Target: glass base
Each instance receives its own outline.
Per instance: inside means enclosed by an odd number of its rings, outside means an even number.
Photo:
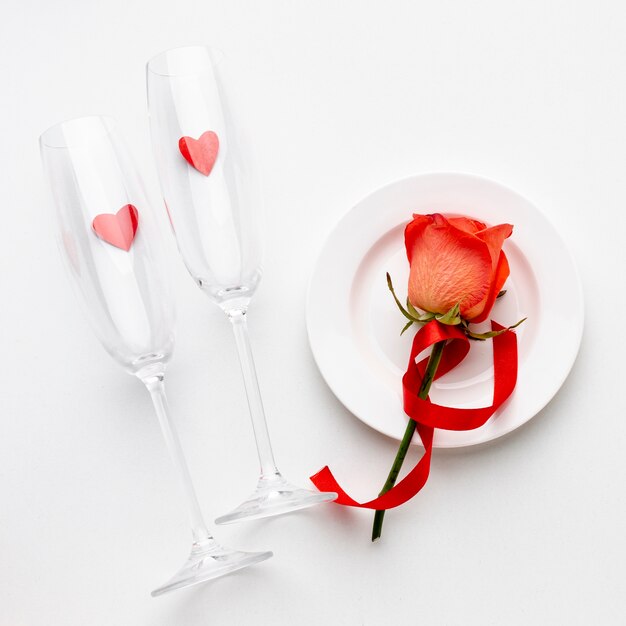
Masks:
[[[248,552],[236,551],[224,548],[214,541],[210,539],[202,543],[194,544],[189,558],[176,575],[165,584],[150,593],[154,597],[172,591],[193,585],[219,577],[265,560],[272,556],[273,552]]]
[[[277,515],[309,507],[316,504],[333,501],[337,498],[337,494],[333,492],[320,492],[296,487],[285,480],[279,473],[269,478],[261,478],[256,489],[248,499],[231,512],[216,519],[215,524],[226,524],[244,520],[252,520]]]

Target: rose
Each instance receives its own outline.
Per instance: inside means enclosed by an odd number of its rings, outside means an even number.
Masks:
[[[415,214],[405,230],[405,244],[410,267],[408,292],[409,300],[414,307],[430,313],[443,314],[459,303],[461,317],[468,321],[481,322],[487,318],[501,289],[509,275],[509,265],[502,248],[504,241],[511,235],[513,227],[509,224],[502,224],[488,228],[484,223],[465,217],[446,217],[438,213],[430,215]]]
[[[372,542],[380,538],[386,509],[398,506],[412,497],[424,486],[429,474],[434,431],[439,427],[458,431],[475,429],[483,425],[512,393],[517,379],[517,341],[513,330],[526,319],[506,328],[492,321],[492,330],[485,332],[474,332],[468,322],[481,322],[487,318],[509,275],[509,265],[502,248],[505,241],[512,233],[513,228],[509,223],[488,227],[482,222],[466,217],[446,217],[440,214],[424,215],[415,214],[405,229],[405,244],[410,267],[409,290],[406,308],[396,295],[390,273],[386,275],[388,287],[405,320],[401,335],[415,324],[423,324],[414,337],[407,371],[402,378],[403,407],[409,419],[393,464],[378,498],[362,504],[349,497],[326,467],[311,478],[320,490],[338,492],[338,504],[375,509]],[[483,341],[493,338],[494,358],[494,399],[491,406],[476,408],[459,408],[439,406],[429,401],[430,388],[434,380],[459,364],[469,352],[469,339]],[[426,450],[418,463],[396,487],[396,483],[416,429]],[[429,356],[418,363],[415,358],[427,348],[433,346]],[[389,497],[395,488],[399,487],[394,497]]]

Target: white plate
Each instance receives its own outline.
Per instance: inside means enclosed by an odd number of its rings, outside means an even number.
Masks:
[[[528,421],[546,405],[562,385],[574,363],[582,334],[584,311],[582,291],[573,260],[554,227],[529,201],[498,183],[471,175],[452,173],[438,173],[412,176],[371,193],[344,216],[325,242],[310,281],[307,310],[307,324],[311,347],[320,371],[335,395],[355,416],[379,432],[400,440],[408,420],[402,408],[401,378],[405,370],[414,330],[399,334],[405,320],[398,311],[387,288],[385,274],[390,271],[399,299],[404,301],[409,268],[404,249],[403,230],[413,213],[440,213],[468,215],[491,225],[506,222],[514,224],[514,232],[504,246],[511,268],[506,295],[498,300],[490,317],[507,326],[526,316],[528,320],[518,328],[519,372],[516,390],[506,404],[480,429],[459,432],[436,430],[433,444],[437,447],[456,447],[482,443],[504,435]],[[493,376],[491,341],[472,342],[469,356],[459,366],[434,384],[430,394],[435,403],[461,407],[475,407],[491,405]]]

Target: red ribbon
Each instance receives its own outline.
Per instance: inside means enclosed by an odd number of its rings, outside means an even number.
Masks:
[[[402,380],[403,388],[404,409],[407,415],[416,422],[416,429],[425,448],[424,455],[410,472],[388,492],[368,502],[360,503],[351,498],[341,487],[327,466],[310,478],[319,490],[339,493],[335,502],[341,505],[379,510],[394,508],[414,497],[422,488],[428,479],[432,454],[434,428],[459,431],[479,428],[493,415],[512,393],[517,381],[517,341],[515,333],[509,330],[493,338],[494,374],[494,391],[492,404],[487,407],[465,409],[441,406],[417,396],[428,360],[428,357],[416,363],[417,356],[427,348],[440,341],[448,340],[435,376],[436,380],[455,367],[467,356],[470,347],[468,337],[456,326],[448,326],[432,320],[420,329],[414,338],[407,370]],[[492,321],[492,331],[505,330],[502,326]]]

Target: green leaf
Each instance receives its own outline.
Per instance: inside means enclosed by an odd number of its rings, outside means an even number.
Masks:
[[[460,309],[460,303],[456,303],[447,313],[439,316],[435,316],[438,321],[443,324],[448,325],[456,325],[461,324]]]
[[[403,328],[400,334],[402,336],[406,330],[414,324],[415,323],[411,320],[407,322],[407,323]]]

